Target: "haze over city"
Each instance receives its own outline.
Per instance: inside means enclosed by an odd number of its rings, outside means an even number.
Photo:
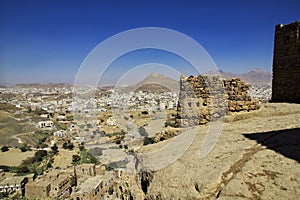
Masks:
[[[60,82],[73,83],[78,69],[85,58],[99,43],[112,36],[126,30],[141,27],[161,27],[176,30],[192,38],[202,45],[212,58],[218,68],[227,71],[238,73],[246,72],[257,68],[270,72],[272,63],[274,26],[279,23],[287,24],[299,18],[299,1],[294,0],[282,1],[215,1],[162,1],[74,1],[0,1],[0,84],[11,85],[18,83],[37,83]],[[149,63],[158,63],[168,65],[175,68],[186,67],[187,63],[181,60],[176,55],[156,50],[142,50],[125,55],[114,63],[112,65],[104,83],[110,83],[114,76],[120,75],[120,69],[125,71],[133,66]]]

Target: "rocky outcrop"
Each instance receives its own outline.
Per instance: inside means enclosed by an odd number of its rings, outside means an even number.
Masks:
[[[199,131],[193,143],[183,156],[179,158],[176,162],[161,170],[155,172],[152,180],[146,195],[146,199],[172,199],[176,200],[181,199],[229,199],[297,199],[300,189],[299,180],[300,160],[299,150],[300,146],[299,127],[300,112],[299,105],[279,104],[266,104],[259,110],[248,113],[236,113],[231,116],[245,115],[250,114],[249,118],[242,117],[241,120],[225,123],[223,131],[214,149],[203,159],[199,158],[199,150],[208,128],[207,126],[200,126]],[[157,143],[151,148],[155,151]]]
[[[211,200],[218,199],[222,200],[241,199],[297,199],[300,194],[300,163],[300,138],[299,134],[300,126],[300,105],[296,104],[262,104],[261,109],[250,112],[237,112],[231,115],[226,116],[228,119],[224,124],[223,130],[214,148],[206,157],[200,158],[199,153],[202,143],[209,128],[209,125],[194,127],[197,131],[197,135],[187,150],[178,159],[167,166],[156,171],[143,171],[143,173],[123,173],[116,182],[116,190],[118,199],[151,200],[179,199],[192,200],[198,199]],[[139,149],[140,153],[146,153],[155,152],[171,142],[169,140],[145,146]],[[179,137],[186,134],[182,134],[174,137]],[[153,160],[154,164],[158,160]]]
[[[154,138],[154,142],[160,142],[168,139],[171,138],[175,137],[178,133],[178,129],[168,127],[157,133],[156,134]]]
[[[123,171],[120,174],[120,169],[116,169],[115,172],[115,181],[114,190],[118,199],[129,200],[139,200],[146,199],[146,195],[148,191],[148,189],[152,181],[154,173],[152,172],[147,171],[143,171],[138,173],[131,173]]]

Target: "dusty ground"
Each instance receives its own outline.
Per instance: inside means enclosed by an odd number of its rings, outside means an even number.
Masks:
[[[21,150],[16,148],[11,148],[9,151],[5,152],[0,152],[0,165],[13,166],[19,166],[21,164],[22,160],[24,160],[29,157],[32,157],[34,155],[35,151],[33,151],[21,152]]]
[[[163,169],[154,172],[153,179],[147,189],[146,195],[147,199],[222,199],[226,200],[235,199],[298,199],[300,195],[300,104],[267,104],[262,106],[259,111],[236,114],[226,118],[222,133],[219,138],[217,143],[211,152],[205,157],[201,159],[199,156],[199,151],[203,140],[207,130],[208,126],[201,127],[192,144],[184,154],[177,161]],[[145,146],[147,152],[156,150],[163,144],[157,144]]]
[[[70,151],[68,150],[60,149],[58,154],[54,156],[53,168],[54,168],[58,167],[62,169],[66,169],[68,165],[69,166],[72,165],[72,156],[76,154],[79,154],[74,150]]]

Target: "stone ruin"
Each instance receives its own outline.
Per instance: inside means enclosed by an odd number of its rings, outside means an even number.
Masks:
[[[177,126],[192,126],[204,124],[214,121],[221,120],[223,116],[232,112],[247,111],[255,110],[259,108],[259,103],[258,99],[251,98],[248,92],[250,85],[242,81],[238,78],[228,79],[223,79],[217,76],[210,76],[202,75],[185,77],[183,74],[180,78],[180,91],[177,112]]]

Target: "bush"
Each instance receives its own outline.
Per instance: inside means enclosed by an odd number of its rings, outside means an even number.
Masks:
[[[41,162],[46,155],[47,157],[47,151],[45,150],[40,150],[36,152],[34,156],[35,163],[36,162]]]
[[[58,153],[58,148],[56,144],[54,144],[51,148],[51,149],[54,154]]]
[[[73,150],[74,147],[73,142],[72,144],[69,140],[68,142],[63,143],[63,148],[66,149]]]
[[[115,192],[114,191],[113,187],[110,187],[108,191],[108,194],[111,195]]]
[[[121,144],[121,140],[116,140],[116,144]]]
[[[30,147],[26,146],[28,145],[23,145],[25,146],[20,147],[21,152],[25,152],[31,149],[30,148]]]
[[[50,145],[43,143],[43,145],[42,143],[40,147],[42,148],[46,148]]]
[[[72,162],[74,163],[78,163],[81,159],[79,155],[73,155],[72,158]]]
[[[154,138],[152,138],[146,137],[144,140],[144,145],[152,144],[155,143]]]
[[[3,152],[9,151],[9,147],[7,146],[3,146],[1,149],[2,153]]]
[[[85,150],[84,143],[81,143],[79,146],[79,150],[81,151]]]

